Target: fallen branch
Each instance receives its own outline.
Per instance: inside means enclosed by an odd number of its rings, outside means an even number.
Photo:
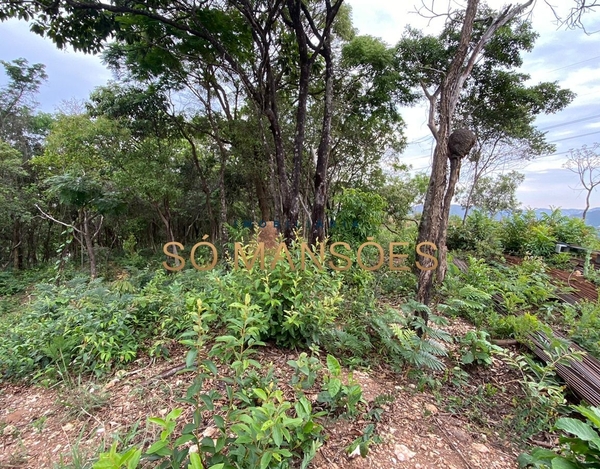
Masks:
[[[188,365],[184,364],[178,365],[163,372],[150,378],[143,383],[143,386],[147,384],[151,381],[157,379],[165,379],[170,377],[174,375],[180,371],[186,369]]]

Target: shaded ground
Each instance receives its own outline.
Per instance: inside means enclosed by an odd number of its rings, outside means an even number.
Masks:
[[[366,420],[366,416],[350,421],[339,419],[325,422],[327,440],[310,467],[317,468],[387,468],[391,467],[418,468],[516,468],[517,451],[507,442],[506,425],[501,424],[513,416],[515,399],[519,399],[518,376],[497,358],[491,368],[473,370],[467,383],[457,387],[441,372],[435,378],[443,387],[434,391],[419,391],[419,385],[383,366],[367,371],[357,371],[352,375],[362,385],[364,397],[368,403],[365,412],[376,407],[381,409],[380,421]],[[171,351],[172,361],[153,363],[146,357],[135,362],[130,369],[106,383],[82,382],[59,388],[30,387],[4,384],[0,388],[0,468],[80,467],[97,453],[99,448],[108,448],[116,437],[126,445],[134,442],[148,444],[156,439],[156,427],[146,424],[146,417],[163,414],[183,405],[175,400],[184,394],[192,378],[191,374],[161,376],[184,361],[185,350],[175,344]],[[297,357],[297,353],[266,346],[256,356],[261,363],[274,365],[276,377],[289,400],[294,392],[286,385],[292,372],[286,361]],[[348,456],[347,448],[363,431],[369,423],[374,423],[380,442],[372,445],[366,458]],[[460,320],[455,320],[449,329],[454,335],[461,335],[472,327]],[[77,466],[66,466],[72,460],[80,462]],[[312,400],[316,399],[317,388],[314,394],[307,393]]]

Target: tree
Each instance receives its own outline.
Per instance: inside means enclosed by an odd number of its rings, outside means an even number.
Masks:
[[[101,50],[109,37],[120,43],[136,48],[139,57],[149,67],[177,68],[186,57],[195,57],[233,74],[239,79],[254,107],[267,119],[273,144],[279,189],[283,203],[286,239],[292,239],[299,212],[300,176],[303,164],[307,109],[311,78],[321,64],[323,81],[321,133],[314,176],[314,191],[313,218],[323,220],[326,200],[326,175],[329,155],[334,71],[331,44],[333,23],[344,0],[309,2],[298,0],[268,0],[253,2],[248,0],[208,1],[200,4],[162,0],[149,3],[109,3],[62,0],[48,4],[19,0],[0,7],[0,19],[19,17],[34,20],[32,31],[51,37],[60,48],[69,42],[75,49],[91,52]],[[287,93],[295,96],[294,131],[291,148],[292,164],[286,163],[286,148],[283,140],[279,93],[283,77],[287,79]],[[310,237],[322,238],[322,231],[317,229]]]
[[[87,254],[92,278],[96,277],[97,269],[94,242],[99,234],[104,222],[104,216],[119,210],[122,201],[114,186],[114,168],[110,160],[113,155],[126,153],[130,135],[115,122],[100,118],[92,121],[87,115],[61,115],[54,122],[47,140],[44,153],[34,158],[31,162],[45,178],[44,184],[48,187],[47,194],[50,198],[48,205],[52,205],[52,199],[57,200],[65,209],[61,220],[59,215],[49,213],[49,209],[43,209],[36,203],[37,208],[44,218],[73,230],[73,235]]]
[[[590,206],[590,198],[593,191],[600,183],[600,143],[594,143],[591,149],[585,145],[578,149],[572,149],[569,153],[564,167],[577,175],[581,186],[586,193],[586,205],[582,215],[584,221]]]
[[[534,0],[505,8],[485,21],[478,20],[479,0],[468,0],[466,8],[463,12],[449,12],[446,27],[440,38],[425,36],[413,30],[398,44],[398,53],[404,64],[408,77],[420,87],[429,104],[429,114],[428,125],[435,139],[435,145],[431,175],[419,228],[418,243],[427,242],[436,243],[438,252],[438,266],[434,270],[432,261],[426,260],[426,270],[420,270],[417,291],[417,299],[426,305],[430,302],[434,281],[442,282],[447,268],[445,243],[451,203],[460,172],[461,160],[465,155],[452,155],[449,146],[449,139],[454,127],[455,111],[463,89],[477,62],[485,52],[485,47],[500,36],[495,36],[498,31],[529,8]]]
[[[4,218],[0,223],[0,237],[9,248],[8,250],[13,256],[12,266],[16,269],[22,268],[26,260],[36,263],[35,227],[31,222],[34,216],[31,210],[36,195],[34,175],[29,171],[28,162],[33,156],[41,152],[41,143],[52,119],[49,115],[35,112],[35,95],[46,77],[44,64],[30,64],[23,58],[10,62],[0,61],[9,82],[0,91],[0,139],[20,154],[20,168],[19,172],[11,171],[11,177],[3,182],[10,183],[11,187],[6,188],[6,192],[19,194],[7,211],[0,211],[0,217]],[[14,152],[10,164],[14,168]],[[2,149],[6,156],[6,148]]]
[[[519,203],[516,197],[516,191],[518,187],[524,180],[524,175],[515,171],[508,172],[510,173],[480,178],[475,189],[470,193],[472,206],[479,208],[484,211],[492,218],[500,212],[514,210],[518,207]]]
[[[407,171],[399,176],[391,176],[386,179],[386,183],[380,191],[387,203],[387,214],[399,227],[407,219],[409,214],[417,204],[422,204],[428,187],[429,179],[427,175],[423,173],[418,173],[412,176]]]
[[[538,115],[554,113],[566,107],[575,96],[571,91],[560,88],[556,82],[544,82],[531,86],[525,85],[531,76],[510,70],[522,66],[520,51],[531,51],[537,36],[528,22],[515,19],[502,30],[502,38],[489,44],[485,52],[486,60],[475,66],[457,106],[456,125],[473,129],[478,139],[466,162],[466,171],[461,178],[466,186],[466,196],[461,203],[465,209],[463,223],[472,205],[472,197],[480,178],[513,169],[518,169],[526,163],[541,155],[555,152],[555,146],[548,144],[544,133],[536,129],[534,122]],[[509,56],[510,62],[503,58]]]

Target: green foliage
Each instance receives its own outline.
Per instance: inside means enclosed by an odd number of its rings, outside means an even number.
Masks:
[[[353,247],[357,247],[366,241],[368,237],[372,237],[376,235],[384,218],[386,202],[380,195],[372,192],[364,192],[357,189],[344,189],[344,191],[334,199],[333,203],[338,208],[335,212],[335,224],[331,230],[331,236],[333,240],[349,243]]]
[[[319,371],[321,370],[322,366],[319,360],[315,357],[310,357],[303,351],[299,356],[297,360],[289,360],[287,363],[294,371],[291,382],[292,386],[296,389],[309,389],[313,387]]]
[[[527,340],[529,334],[546,329],[544,326],[536,316],[526,312],[525,314],[516,316],[514,315],[510,315],[499,318],[491,327],[491,331],[494,336],[506,338],[512,338],[521,341]]]
[[[512,171],[506,174],[500,174],[494,177],[492,176],[480,177],[473,188],[470,200],[471,205],[480,209],[492,217],[501,212],[515,210],[520,204],[516,197],[516,191],[525,178],[524,174]]]
[[[467,262],[468,266],[466,272],[462,272],[455,266],[450,266],[443,286],[444,302],[437,307],[448,314],[464,316],[477,326],[488,326],[493,333],[503,336],[514,336],[535,328],[525,327],[530,317],[527,313],[533,309],[552,308],[556,289],[545,272],[546,266],[540,258],[526,258],[520,265],[508,266],[496,264],[494,268],[481,260],[469,257]],[[502,311],[505,316],[501,316],[498,310]],[[521,314],[519,318],[514,316]]]
[[[387,179],[387,183],[379,192],[385,200],[387,205],[387,214],[398,226],[402,226],[402,224],[412,210],[413,206],[417,204],[422,203],[428,187],[429,177],[423,173],[419,173],[411,177],[408,170],[399,177],[391,177]]]
[[[65,372],[92,372],[97,375],[102,375],[133,360],[144,346],[144,340],[153,338],[157,343],[166,338],[173,338],[191,326],[190,316],[186,309],[186,302],[197,295],[201,276],[192,269],[174,278],[167,278],[163,269],[154,274],[143,271],[134,278],[117,280],[113,285],[100,279],[90,280],[76,277],[62,285],[38,284],[33,291],[31,302],[23,306],[21,314],[14,321],[0,321],[0,332],[5,338],[0,345],[0,369],[3,379],[28,377],[53,379],[63,376]]]
[[[362,396],[362,389],[358,383],[349,375],[346,380],[346,384],[341,375],[341,366],[338,360],[332,355],[327,355],[327,367],[328,373],[324,376],[322,390],[317,397],[318,401],[328,406],[331,411],[343,410],[345,415],[349,417],[356,416],[359,412],[359,404],[365,402]]]
[[[469,214],[464,223],[457,217],[451,217],[448,228],[447,246],[449,250],[467,251],[478,257],[490,258],[500,254],[502,250],[501,242],[498,236],[498,223],[480,211],[476,210]]]
[[[285,254],[274,264],[274,253],[268,253],[265,257],[265,270],[260,270],[259,261],[250,270],[242,265],[234,266],[232,270],[214,281],[220,288],[220,296],[219,307],[225,306],[225,317],[231,310],[228,305],[242,300],[247,293],[252,298],[252,302],[265,314],[268,326],[261,334],[261,340],[274,340],[277,344],[288,347],[303,346],[320,343],[323,332],[330,328],[338,315],[341,301],[341,276],[327,267],[328,257],[323,258],[322,269],[307,256],[304,268],[302,266],[301,239],[297,239],[289,249],[291,264],[286,260]],[[250,258],[256,245],[242,247]]]
[[[489,334],[484,331],[468,331],[459,341],[461,349],[461,355],[460,360],[462,364],[469,365],[484,365],[488,366],[492,364],[492,353],[501,350],[501,348],[489,342]]]
[[[449,334],[435,326],[446,324],[445,320],[438,316],[431,314],[428,307],[412,300],[402,305],[401,312],[390,308],[385,313],[371,319],[371,326],[377,334],[376,339],[377,345],[381,353],[391,359],[393,366],[398,368],[403,364],[411,368],[435,370],[439,371],[445,369],[445,363],[439,358],[447,356],[447,351],[442,342],[451,342],[452,338]],[[421,317],[414,314],[420,311],[426,311],[430,314],[427,325]]]
[[[579,345],[596,357],[600,357],[600,307],[599,303],[581,302],[574,307],[574,311],[570,311],[565,316],[565,324],[568,328],[569,336]]]
[[[559,209],[555,209],[549,214],[543,214],[538,220],[533,211],[514,211],[510,217],[504,218],[501,223],[500,236],[505,252],[521,256],[528,255],[539,256],[549,259],[555,257],[555,243],[560,242],[587,247],[593,247],[597,242],[595,230],[579,218],[570,217],[562,214]]]
[[[555,424],[555,429],[563,432],[559,439],[561,447],[559,452],[541,448],[536,448],[529,453],[523,453],[519,455],[518,462],[520,468],[531,467],[541,469],[561,468],[570,469],[597,467],[600,465],[600,419],[600,409],[593,406],[574,405],[570,408],[586,420],[564,417],[558,419]]]
[[[188,370],[196,371],[195,378],[182,401],[192,407],[191,421],[179,426],[176,421],[182,416],[182,408],[173,409],[165,418],[150,417],[149,421],[161,429],[159,437],[142,455],[140,448],[133,447],[118,453],[112,448],[110,453],[103,455],[95,467],[117,468],[131,460],[130,467],[138,467],[138,461],[153,463],[153,467],[176,468],[275,468],[307,467],[323,442],[323,426],[317,421],[325,412],[314,412],[311,404],[300,389],[308,387],[298,373],[314,382],[321,368],[315,359],[303,354],[289,364],[297,371],[292,381],[298,393],[295,403],[286,399],[274,380],[271,371],[263,375],[260,362],[251,358],[257,346],[264,345],[257,339],[265,322],[264,312],[251,303],[250,295],[246,294],[243,303],[230,305],[239,312],[239,318],[227,317],[227,334],[217,336],[208,355],[213,359],[198,360],[208,340],[216,317],[202,300],[187,304],[194,324],[193,329],[183,334],[183,343],[191,347],[186,360]],[[360,387],[352,383],[344,384],[340,381],[341,367],[335,358],[329,356],[327,360],[328,372],[323,381],[323,401],[330,414],[343,407],[348,415],[355,415],[362,395]],[[213,380],[213,385],[206,387],[207,379]],[[206,428],[206,418],[212,423]]]
[[[525,355],[516,355],[502,350],[497,352],[511,367],[520,372],[522,379],[520,380],[522,388],[525,393],[526,399],[520,403],[522,407],[527,409],[530,415],[523,423],[523,427],[533,424],[530,431],[534,433],[542,430],[546,430],[549,424],[558,414],[561,409],[567,402],[564,394],[565,386],[557,376],[556,371],[557,365],[568,366],[574,361],[582,361],[583,353],[572,350],[568,342],[564,340],[556,338],[545,339],[541,334],[536,335],[547,357],[546,363],[541,363]]]

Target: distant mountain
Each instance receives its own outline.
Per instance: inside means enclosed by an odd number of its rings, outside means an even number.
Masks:
[[[600,207],[589,208],[586,217],[586,224],[587,224],[596,228],[600,228]],[[572,217],[581,218],[583,210],[579,209],[560,209],[562,214]],[[450,215],[455,215],[462,218],[464,215],[464,210],[460,205],[452,204],[451,206]],[[538,218],[543,214],[548,214],[552,213],[552,209],[546,208],[535,208],[534,210]],[[420,213],[422,210],[422,205],[418,205],[413,208],[414,213]],[[509,215],[509,212],[502,212],[495,217],[496,219],[500,219],[505,216]]]

